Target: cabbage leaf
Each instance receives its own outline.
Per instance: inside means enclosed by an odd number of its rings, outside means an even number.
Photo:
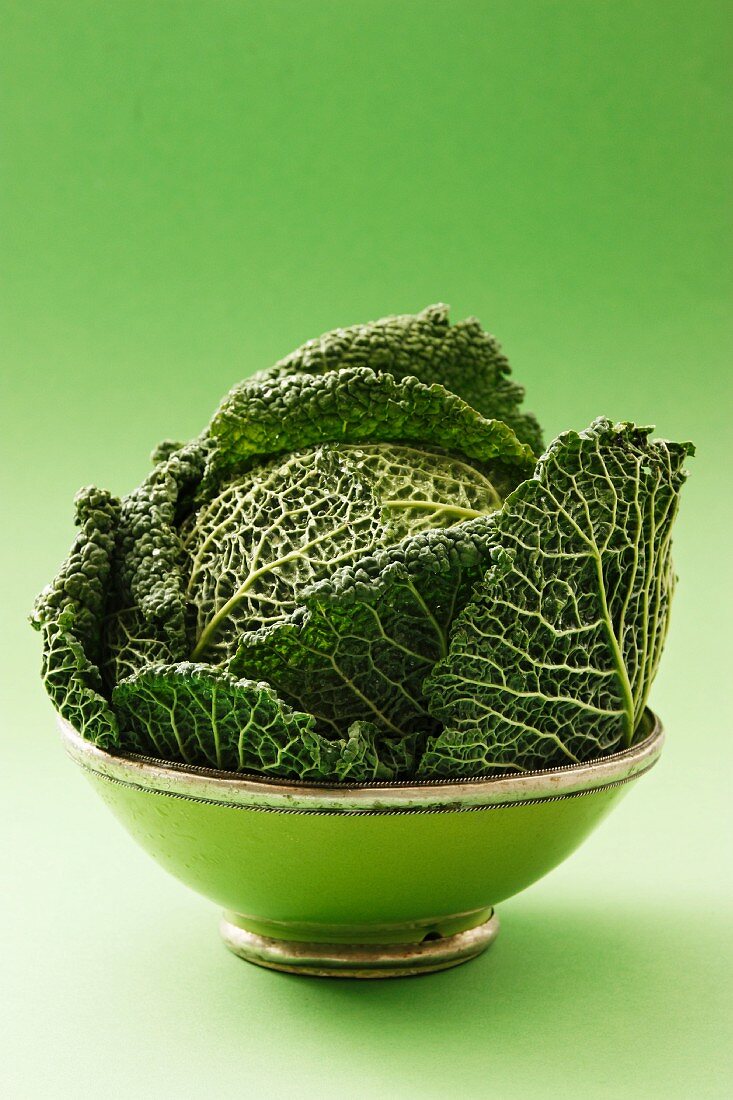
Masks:
[[[295,711],[279,700],[269,684],[239,679],[209,665],[183,663],[176,665],[154,664],[120,682],[113,691],[113,701],[134,750],[164,759],[173,759],[196,765],[206,764],[219,770],[250,771],[287,778],[364,781],[370,779],[388,779],[412,766],[411,743],[377,742],[376,731],[366,723],[355,724],[343,738],[328,740],[316,731],[313,715]]]
[[[302,594],[302,606],[288,619],[272,628],[244,634],[230,667],[240,675],[265,677],[290,704],[306,708],[318,718],[319,727],[333,736],[354,721],[366,717],[385,735],[404,736],[420,732],[422,741],[437,725],[428,712],[422,684],[436,660],[447,654],[450,623],[465,604],[490,561],[487,523],[485,517],[460,523],[445,530],[426,531],[348,565]]]
[[[520,411],[525,390],[509,377],[510,367],[496,339],[484,331],[476,317],[451,325],[447,305],[435,304],[414,315],[390,316],[374,322],[336,329],[306,343],[268,370],[256,375],[254,380],[276,382],[295,374],[319,374],[356,367],[365,367],[400,378],[414,376],[426,384],[438,383],[459,396],[486,418],[500,420],[510,426],[521,441],[530,445],[537,455],[543,450],[540,430],[534,416]]]
[[[426,385],[413,376],[398,381],[390,373],[378,373],[366,367],[329,372],[321,376],[295,375],[277,383],[245,381],[231,390],[213,417],[204,438],[209,444],[206,472],[198,494],[201,499],[210,496],[215,486],[250,468],[256,460],[328,442],[357,443],[400,442],[441,449],[479,463],[490,462],[499,485],[503,475],[511,485],[530,473],[535,461],[531,448],[520,441],[510,426],[497,419],[487,419],[440,384]]]
[[[534,477],[521,485],[489,522],[493,529],[491,564],[474,597],[454,622],[447,656],[436,663],[425,684],[430,712],[445,728],[429,741],[419,769],[425,777],[534,769],[586,760],[629,746],[639,725],[664,643],[674,582],[670,540],[690,445],[648,440],[650,430],[599,419],[587,431],[561,434],[539,461]]]
[[[341,567],[426,527],[436,529],[491,512],[502,500],[487,474],[448,456],[392,444],[361,447],[329,445],[296,452],[227,485],[211,502],[199,509],[183,536],[183,546],[189,565],[186,597],[196,614],[195,635],[191,659],[221,664],[235,652],[240,636],[277,623],[296,611],[306,590]]]

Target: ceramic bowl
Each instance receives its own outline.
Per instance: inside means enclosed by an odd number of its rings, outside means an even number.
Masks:
[[[642,739],[629,749],[595,761],[517,775],[464,780],[317,786],[186,766],[138,756],[110,754],[83,740],[66,722],[61,723],[66,750],[130,834],[168,871],[225,910],[221,930],[226,945],[242,958],[262,966],[305,974],[368,978],[415,974],[447,968],[475,957],[495,939],[499,928],[494,906],[532,884],[569,856],[659,757],[664,736],[659,719],[647,711]]]

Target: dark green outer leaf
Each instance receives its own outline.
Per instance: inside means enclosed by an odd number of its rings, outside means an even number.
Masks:
[[[510,487],[531,473],[535,461],[530,448],[520,442],[506,423],[485,419],[458,397],[438,385],[426,386],[413,377],[398,381],[390,374],[377,374],[365,367],[328,373],[320,376],[298,375],[273,383],[244,382],[230,392],[213,418],[209,430],[211,449],[200,496],[206,498],[218,484],[251,465],[254,458],[301,450],[322,442],[370,443],[385,442],[416,442],[428,448],[432,445],[481,463],[491,463],[495,476],[504,473]]]
[[[600,419],[583,433],[568,432],[558,438],[538,464],[535,477],[518,488],[494,517],[493,563],[477,593],[453,626],[449,656],[437,664],[426,684],[431,713],[447,726],[429,743],[420,767],[422,775],[454,775],[539,768],[593,758],[629,745],[638,726],[663,646],[674,579],[670,554],[670,536],[690,445],[648,441],[649,430]]]
[[[179,519],[202,476],[206,453],[206,443],[195,441],[161,461],[140,486],[122,501],[111,596],[105,627],[105,679],[110,686],[152,660],[184,660],[189,651],[186,618],[185,583],[186,559],[179,532]]]
[[[297,712],[279,700],[269,684],[240,679],[207,665],[183,663],[176,665],[155,664],[119,683],[112,696],[126,737],[136,749],[165,759],[235,771],[252,771],[297,779],[362,781],[374,778],[392,778],[398,768],[406,769],[412,765],[411,743],[376,745],[376,731],[366,723],[351,728],[345,738],[330,741],[316,731],[313,715]]]
[[[43,654],[42,675],[46,689],[58,712],[85,737],[104,747],[118,745],[118,731],[115,717],[102,693],[102,685],[98,665],[101,648],[102,621],[120,506],[119,500],[104,490],[90,487],[80,491],[75,500],[77,525],[82,528],[71,548],[68,558],[54,581],[37,599],[30,621],[43,635]]]
[[[366,367],[401,378],[413,375],[426,384],[438,383],[459,396],[486,418],[501,420],[511,427],[521,441],[530,445],[537,455],[542,451],[541,432],[534,417],[519,411],[525,391],[509,378],[509,364],[495,338],[482,330],[480,323],[474,317],[451,326],[447,306],[438,303],[415,315],[392,316],[373,322],[334,330],[306,343],[267,371],[261,372],[254,380],[276,380],[296,374],[319,374],[356,367]]]
[[[436,660],[447,653],[448,629],[456,613],[461,609],[489,563],[487,516],[442,530],[424,532],[344,567],[303,595],[304,607],[282,624],[243,636],[231,667],[239,675],[265,677],[285,699],[317,716],[320,728],[337,735],[356,720],[368,719],[386,736],[425,735],[437,725],[429,716],[421,685]]]
[[[65,719],[86,739],[105,749],[121,747],[117,718],[104,694],[99,667],[90,661],[75,631],[75,620],[72,610],[66,610],[55,619],[42,625],[43,653],[41,674],[48,694],[57,712]]]

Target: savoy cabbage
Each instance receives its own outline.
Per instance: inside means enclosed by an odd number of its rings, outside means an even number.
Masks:
[[[153,470],[138,488],[121,500],[93,487],[76,496],[77,537],[58,576],[37,599],[31,622],[43,635],[43,678],[56,709],[86,738],[107,749],[211,767],[307,780],[358,781],[478,775],[534,769],[591,759],[629,746],[637,733],[664,642],[674,581],[669,542],[691,445],[650,440],[650,430],[599,419],[583,432],[565,432],[544,451],[538,422],[520,409],[523,397],[495,340],[473,319],[452,326],[443,305],[422,312],[331,332],[232,389],[200,436],[188,444],[164,443],[155,450]]]

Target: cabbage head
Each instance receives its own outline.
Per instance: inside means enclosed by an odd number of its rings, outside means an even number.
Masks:
[[[185,444],[166,442],[155,449],[153,470],[138,488],[122,499],[90,486],[76,496],[77,537],[58,576],[39,596],[31,620],[43,637],[43,680],[57,711],[85,737],[106,749],[200,766],[312,781],[363,781],[464,776],[528,770],[591,759],[629,746],[637,735],[666,634],[672,590],[671,533],[690,445],[649,439],[650,429],[600,418],[584,431],[563,433],[545,450],[537,421],[520,409],[523,397],[495,340],[473,319],[451,326],[445,306],[326,334],[230,391],[199,438]]]

